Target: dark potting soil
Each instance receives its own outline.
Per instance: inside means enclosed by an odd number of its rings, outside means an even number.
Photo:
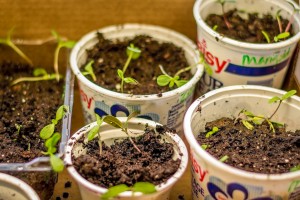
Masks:
[[[51,119],[55,118],[56,111],[59,106],[62,105],[63,83],[59,83],[55,80],[51,81],[24,82],[11,86],[11,82],[16,79],[22,77],[33,77],[33,68],[28,65],[20,64],[14,64],[10,62],[4,62],[0,67],[0,163],[23,163],[28,162],[37,157],[44,156],[41,151],[46,151],[43,140],[40,139],[39,132],[47,124],[51,123]],[[34,188],[42,199],[50,199],[57,176],[54,172],[10,172],[9,173],[22,179]],[[57,126],[60,127],[60,122]]]
[[[203,132],[198,135],[198,141],[201,145],[205,144],[209,147],[205,150],[218,159],[220,159],[227,154],[228,158],[225,162],[227,164],[237,168],[252,172],[268,174],[276,174],[289,172],[291,168],[299,165],[300,161],[300,130],[293,132],[287,131],[284,127],[276,129],[275,134],[270,130],[270,126],[266,123],[256,127],[252,130],[247,129],[239,119],[235,124],[234,119],[226,118],[223,118],[207,123],[205,127],[206,132]],[[218,127],[219,131],[207,138],[205,137],[206,133],[214,127]]]
[[[99,148],[98,141],[94,140],[83,146],[87,149],[87,154],[79,156],[78,158],[73,157],[73,164],[78,173],[86,179],[94,184],[107,188],[115,185],[124,184],[131,186],[137,182],[150,182],[156,185],[164,182],[176,172],[180,164],[180,159],[173,160],[172,157],[174,155],[173,144],[169,143],[163,143],[159,141],[161,135],[155,135],[154,129],[146,128],[145,130],[145,134],[139,137],[133,139],[142,153],[138,152],[133,146],[129,139],[126,139],[122,141],[115,142],[115,144],[110,146],[103,145],[103,151],[101,155],[99,155]],[[166,129],[160,126],[155,129],[161,134],[165,133]]]
[[[158,86],[156,82],[157,77],[162,74],[159,65],[162,65],[165,71],[172,76],[179,70],[189,66],[185,57],[183,49],[178,47],[171,43],[162,43],[157,41],[149,36],[141,35],[131,39],[112,41],[104,38],[100,32],[98,35],[98,43],[91,49],[87,50],[88,56],[86,64],[91,60],[94,60],[93,68],[97,79],[96,84],[110,90],[120,92],[120,89],[116,90],[116,84],[120,84],[121,80],[117,74],[117,69],[122,70],[127,58],[126,49],[131,43],[135,46],[141,49],[141,54],[139,58],[131,61],[131,62],[125,73],[125,77],[131,77],[137,80],[139,83],[138,85],[128,84],[124,84],[124,93],[145,95],[148,94],[158,94],[170,90],[169,86]],[[185,72],[180,75],[180,78],[184,80],[189,80],[192,76],[190,72]],[[91,76],[87,76],[90,80]],[[172,88],[173,90],[176,86]]]
[[[268,34],[272,44],[274,42],[273,38],[281,33],[279,27],[277,20],[270,14],[266,14],[261,17],[256,13],[248,13],[248,18],[242,18],[240,14],[242,13],[236,9],[232,9],[225,13],[226,18],[231,25],[230,29],[226,24],[223,15],[211,14],[204,20],[212,29],[216,24],[217,26],[216,31],[221,34],[233,39],[245,42],[254,43],[267,43],[266,39],[262,33],[263,30]],[[280,16],[282,25],[282,32],[285,32],[285,29],[288,23],[288,19],[282,19]],[[289,31],[292,37],[292,26]]]

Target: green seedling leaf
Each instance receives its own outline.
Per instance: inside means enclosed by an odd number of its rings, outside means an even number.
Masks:
[[[281,33],[274,37],[274,41],[277,42],[280,40],[288,38],[290,35],[290,33],[288,32],[285,32]]]
[[[219,25],[214,25],[212,29],[215,31],[217,30],[218,26]]]
[[[281,98],[276,96],[274,97],[272,97],[269,101],[269,103],[273,103],[281,100]]]
[[[155,185],[151,183],[147,182],[138,182],[134,184],[132,188],[132,191],[135,192],[140,192],[144,194],[150,194],[156,192]]]
[[[121,79],[124,79],[124,74],[122,70],[118,69],[117,71],[118,75]]]
[[[48,138],[45,143],[45,146],[49,148],[51,147],[55,147],[61,138],[61,134],[57,132],[53,134],[52,137]],[[56,152],[51,152],[54,153]]]
[[[290,169],[290,173],[291,172],[299,171],[300,169],[300,165],[298,165]]]
[[[204,151],[205,150],[210,146],[206,144],[202,144],[204,145],[201,145],[201,147]]]
[[[168,85],[172,78],[173,77],[171,77],[167,75],[163,75],[165,74],[161,75],[157,77],[157,84],[160,86],[164,86]]]
[[[63,105],[59,107],[56,113],[56,119],[57,121],[61,120],[63,116],[64,116],[67,111],[68,113],[68,106],[64,105]]]
[[[175,81],[175,83],[177,87],[181,87],[182,86],[188,82],[188,80],[179,80]]]
[[[296,94],[298,92],[296,90],[292,90],[290,91],[289,91],[283,95],[281,99],[282,101],[287,99]]]
[[[100,127],[98,126],[93,127],[89,132],[88,135],[88,141],[94,140],[93,139],[99,131]]]
[[[123,125],[121,121],[115,117],[110,115],[108,115],[102,120],[105,122],[116,128],[121,128],[122,130],[123,126]]]
[[[40,132],[40,137],[45,140],[46,139],[50,138],[54,132],[55,126],[55,124],[51,124],[47,125],[44,127],[43,128]]]
[[[242,120],[243,125],[248,129],[251,130],[255,129],[254,128],[252,124],[246,120]]]
[[[126,52],[128,57],[130,57],[135,60],[136,59],[138,59],[141,53],[141,50],[137,47],[134,46],[134,44],[129,44],[131,45],[127,47]]]
[[[120,193],[127,191],[131,188],[129,187],[128,186],[124,184],[119,184],[121,185],[118,185],[108,188],[107,192],[104,193],[101,197],[102,200],[107,200],[111,198],[117,197]]]
[[[127,122],[131,119],[137,116],[139,113],[138,111],[134,111],[131,113],[130,114],[127,118],[126,122]]]
[[[125,79],[124,77],[124,82],[127,83],[132,84],[136,84],[134,85],[138,84],[138,81],[130,77],[126,77]]]
[[[64,163],[60,158],[55,155],[51,154],[53,155],[50,155],[50,161],[52,168],[55,172],[62,172],[64,168]]]
[[[41,68],[36,68],[35,70],[34,68],[33,74],[35,77],[39,76],[43,76],[48,74],[45,69]]]
[[[222,162],[224,162],[230,157],[226,155],[222,157],[222,159],[221,157],[219,161]]]
[[[207,132],[205,137],[207,138],[211,137],[211,136],[219,131],[219,128],[217,127],[213,127],[211,131]]]
[[[271,42],[270,38],[267,32],[263,31],[261,31],[263,35],[269,44]]]
[[[92,60],[88,62],[84,68],[85,71],[81,73],[84,75],[90,75],[92,77],[93,81],[96,81],[97,80],[93,70],[93,67],[92,66],[94,62],[94,60]]]

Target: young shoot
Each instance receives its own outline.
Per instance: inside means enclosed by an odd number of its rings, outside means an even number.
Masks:
[[[210,147],[208,146],[210,145],[204,144],[202,144],[201,147],[204,151],[205,150]]]
[[[275,36],[274,39],[275,42],[280,42],[278,41],[282,40],[286,39],[290,37],[290,32],[284,32],[282,33],[281,33]]]
[[[219,131],[219,128],[217,127],[213,127],[211,131],[207,132],[205,137],[207,138],[211,137],[211,136]]]
[[[236,120],[240,118],[243,124],[247,129],[251,130],[255,129],[253,125],[260,125],[265,121],[267,122],[272,132],[275,133],[275,129],[274,126],[278,127],[283,126],[285,125],[282,123],[271,121],[271,119],[275,114],[278,110],[282,102],[287,99],[294,95],[298,91],[294,90],[292,90],[285,93],[285,94],[280,97],[276,96],[269,99],[269,103],[275,103],[278,101],[279,101],[278,105],[273,113],[268,118],[261,115],[255,115],[252,113],[246,110],[242,110],[239,114],[238,118],[236,118]]]
[[[88,141],[89,141],[93,140],[96,135],[98,135],[98,140],[99,150],[100,156],[102,153],[102,143],[100,131],[100,127],[103,122],[103,118],[101,118],[97,113],[96,115],[96,121],[97,125],[92,128],[89,132],[88,135]]]
[[[61,135],[58,131],[54,133],[55,129],[55,125],[62,119],[66,112],[68,112],[68,106],[64,105],[62,105],[57,110],[55,119],[51,119],[51,124],[45,126],[40,132],[40,138],[47,141],[44,142],[47,149],[47,151],[46,152],[42,152],[46,155],[50,156],[50,163],[52,167],[53,170],[57,172],[61,172],[62,171],[64,167],[64,163],[63,162],[59,157],[54,154],[57,150],[56,146],[59,141],[60,141]]]
[[[221,4],[222,8],[223,18],[226,25],[228,29],[231,29],[232,27],[232,25],[228,20],[226,16],[224,7],[226,2],[228,3],[230,2],[234,3],[237,1],[233,0],[217,0],[217,2]]]
[[[206,73],[210,76],[212,76],[213,72],[213,71],[211,67],[206,61],[203,53],[200,52],[200,62],[199,63],[203,65]]]
[[[56,76],[56,80],[58,81],[60,80],[59,71],[58,61],[60,49],[66,47],[64,48],[69,48],[69,49],[73,48],[76,42],[74,41],[70,41],[63,38],[59,36],[57,32],[53,30],[52,29],[52,34],[56,40],[58,44],[57,44],[54,55],[54,68]]]
[[[218,160],[221,162],[224,162],[229,159],[229,156],[226,155],[224,156]]]
[[[52,80],[56,79],[56,74],[48,74],[45,69],[41,68],[36,68],[33,72],[33,77],[22,77],[15,80],[10,84],[13,85],[17,84],[21,82],[35,81]],[[61,75],[58,76],[62,77]]]
[[[128,191],[132,191],[132,195],[133,197],[135,192],[140,192],[144,194],[150,194],[156,192],[155,185],[151,183],[147,182],[137,182],[132,186],[131,187],[124,184],[117,185],[112,187],[108,188],[107,192],[106,192],[101,196],[101,200],[107,200],[112,199],[116,197],[123,192]]]
[[[114,127],[119,128],[127,135],[134,148],[139,152],[141,152],[139,148],[136,145],[129,134],[128,125],[128,121],[132,118],[138,115],[138,112],[134,111],[128,116],[126,121],[127,122],[123,123],[117,118],[113,116],[109,115],[108,115],[102,120],[105,122],[108,124],[109,124]]]
[[[179,70],[180,71],[177,71],[173,77],[166,73],[162,65],[159,65],[159,67],[161,71],[163,74],[157,77],[157,84],[160,86],[164,86],[168,85],[170,89],[171,88],[175,85],[178,87],[180,87],[188,82],[188,80],[181,80],[179,75],[184,72],[188,71],[193,67],[191,66],[187,67]]]
[[[84,76],[89,75],[92,77],[93,81],[96,81],[97,80],[93,70],[93,67],[92,66],[94,62],[94,60],[89,61],[86,65],[85,64],[84,70],[86,70],[81,72]]]
[[[292,15],[291,15],[287,26],[286,27],[284,32],[289,32],[291,26],[294,20],[294,15],[300,11],[300,10],[295,7],[293,3],[288,0],[287,2],[293,7],[293,11]]]
[[[126,63],[124,65],[122,70],[118,69],[117,71],[118,75],[121,79],[121,84],[120,86],[122,94],[124,91],[124,82],[130,84],[138,84],[138,81],[133,78],[129,77],[125,77],[125,73],[132,59],[133,60],[138,59],[141,53],[141,50],[137,47],[134,46],[134,44],[129,44],[131,45],[127,47],[126,52],[126,53],[128,57]]]
[[[12,29],[10,29],[8,33],[6,38],[0,38],[0,44],[3,44],[9,46],[11,48],[21,57],[30,65],[32,66],[33,64],[32,62],[26,54],[24,53],[12,42],[11,37],[12,33],[14,29],[13,27]]]
[[[267,43],[270,43],[271,41],[268,33],[267,32],[262,30],[263,31],[261,31],[263,35],[267,41]]]
[[[281,34],[283,31],[281,19],[280,12],[283,10],[279,9],[276,13],[276,19],[278,23],[279,31]]]

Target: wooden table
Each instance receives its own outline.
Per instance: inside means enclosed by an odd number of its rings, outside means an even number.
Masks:
[[[51,199],[52,200],[56,200],[60,199],[58,197],[62,199],[81,200],[80,193],[77,185],[75,181],[76,180],[73,180],[71,176],[69,176],[67,171],[66,169],[61,173],[59,174],[59,178],[55,188],[54,193]],[[170,200],[177,200],[179,195],[184,195],[184,199],[186,200],[190,200],[191,198],[191,177],[190,168],[189,165],[187,169],[185,172],[183,177],[176,183],[171,192],[171,196]],[[84,125],[84,121],[82,113],[82,109],[80,101],[80,97],[79,93],[78,88],[75,87],[74,96],[74,103],[72,117],[72,133],[73,133]],[[71,187],[69,187],[65,188],[65,183],[67,182],[71,182]],[[63,193],[67,193],[68,197],[69,198],[63,198]]]

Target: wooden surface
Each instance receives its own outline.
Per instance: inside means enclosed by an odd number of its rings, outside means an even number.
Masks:
[[[63,194],[63,193],[67,192],[69,195],[68,199],[73,200],[81,200],[80,195],[80,193],[78,187],[76,183],[68,174],[67,170],[64,170],[63,172],[59,174],[59,179],[57,184],[56,185],[55,190],[53,196],[51,200],[56,200],[57,197],[61,197],[62,200]],[[191,198],[191,177],[190,168],[189,165],[187,169],[185,172],[184,176],[180,179],[178,181],[173,188],[171,194],[170,200],[177,200],[179,195],[184,195],[185,200],[190,200]],[[84,123],[81,106],[79,93],[77,88],[75,86],[74,103],[72,118],[72,133],[73,133],[84,125]],[[65,188],[65,183],[67,182],[70,181],[73,185],[69,188]]]

